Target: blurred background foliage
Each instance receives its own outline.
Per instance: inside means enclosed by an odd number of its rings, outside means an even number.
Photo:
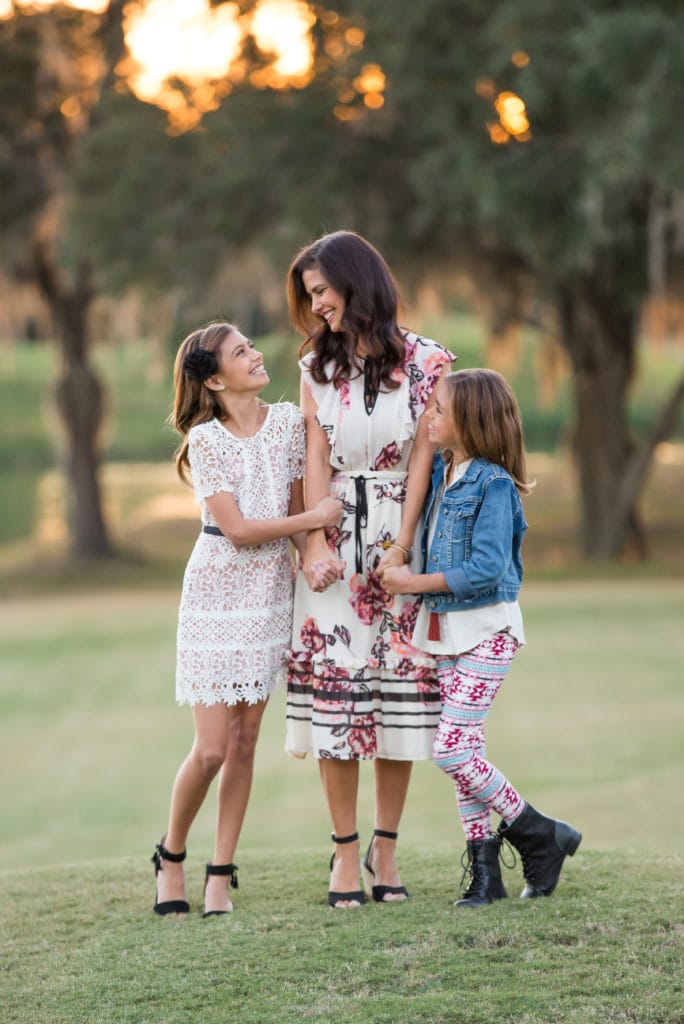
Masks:
[[[351,0],[328,7],[291,0],[185,4],[195,19],[179,24],[154,1],[83,0],[36,5],[6,0],[0,6],[0,243],[3,406],[0,464],[7,481],[5,540],[28,536],[52,499],[27,481],[37,471],[56,464],[66,482],[61,503],[66,529],[45,530],[75,563],[122,559],[122,539],[103,500],[101,463],[167,459],[176,441],[163,425],[170,403],[171,353],[188,330],[213,317],[234,319],[264,347],[273,382],[266,397],[297,399],[296,339],[288,328],[282,281],[296,249],[327,229],[357,229],[381,249],[400,279],[408,325],[450,346],[465,366],[488,362],[509,375],[523,405],[528,445],[534,452],[558,453],[558,474],[572,479],[573,554],[597,562],[647,559],[657,522],[650,518],[648,484],[662,463],[680,464],[664,442],[682,437],[683,349],[684,152],[678,117],[684,98],[684,13],[676,2],[614,4],[611,0],[507,0],[494,6],[479,0],[396,0],[390,5]],[[682,495],[667,510],[681,521]],[[191,67],[199,32],[200,67]]]

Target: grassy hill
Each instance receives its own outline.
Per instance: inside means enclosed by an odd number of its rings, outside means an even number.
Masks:
[[[577,851],[552,898],[521,902],[519,872],[505,873],[510,898],[475,912],[452,908],[459,874],[453,858],[426,843],[404,850],[405,876],[412,898],[395,906],[367,905],[356,912],[331,911],[325,903],[326,865],[318,850],[245,849],[239,859],[241,874],[233,915],[205,920],[200,917],[202,865],[196,856],[187,862],[192,913],[184,922],[156,917],[151,910],[154,886],[151,866],[145,857],[3,873],[2,980],[3,1019],[14,1024],[298,1024],[494,1024],[676,1024],[681,1021],[680,867],[674,858]]]
[[[283,755],[283,694],[269,703],[259,743],[253,794],[236,860],[241,870],[234,915],[201,920],[203,862],[212,855],[213,799],[201,811],[189,840],[188,887],[193,913],[184,923],[155,918],[152,848],[164,829],[172,778],[191,741],[190,713],[173,702],[173,667],[178,585],[170,589],[93,589],[0,600],[0,776],[4,780],[0,840],[2,1018],[13,1024],[302,1024],[414,1024],[681,1024],[681,861],[684,821],[679,813],[684,594],[678,580],[622,579],[616,584],[607,580],[527,583],[522,594],[528,645],[517,657],[488,722],[488,750],[535,806],[576,823],[584,840],[549,900],[520,901],[520,866],[504,871],[510,898],[481,911],[455,911],[464,845],[448,780],[430,762],[416,765],[401,829],[400,866],[412,896],[406,904],[335,913],[326,906],[329,827],[315,764]],[[372,830],[371,768],[362,770],[359,827],[364,842]]]

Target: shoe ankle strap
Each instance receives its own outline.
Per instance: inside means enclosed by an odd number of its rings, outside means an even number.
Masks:
[[[151,860],[161,869],[161,860],[167,860],[173,863],[181,863],[186,859],[187,853],[186,847],[180,854],[171,853],[163,844],[163,839],[156,846]]]
[[[332,841],[337,844],[344,844],[356,841],[359,839],[358,832],[354,832],[354,833],[344,837],[338,837],[333,833],[331,836]]]
[[[238,866],[234,863],[218,865],[211,863],[206,863],[206,876],[212,875],[225,876],[230,876],[231,880],[230,884],[232,888],[238,889],[238,883],[237,876]]]
[[[374,829],[374,836],[377,837],[387,838],[395,841],[398,837],[398,832],[394,832],[380,829]]]

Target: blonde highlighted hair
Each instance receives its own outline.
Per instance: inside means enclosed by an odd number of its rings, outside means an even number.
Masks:
[[[528,494],[535,484],[527,480],[526,460],[521,417],[517,401],[509,384],[501,374],[491,369],[473,368],[448,373],[443,378],[448,404],[462,449],[467,458],[483,458],[502,467],[510,474],[520,494]],[[447,453],[448,462],[452,453]]]
[[[217,355],[221,345],[226,338],[238,328],[233,325],[219,320],[189,334],[180,345],[174,364],[174,383],[175,395],[173,409],[168,421],[182,437],[182,442],[175,454],[175,461],[177,473],[183,482],[188,483],[189,460],[187,435],[193,426],[218,418],[223,418],[225,414],[224,410],[215,393],[204,385],[204,382],[192,378],[186,371],[183,364],[187,356],[199,351],[203,351]]]

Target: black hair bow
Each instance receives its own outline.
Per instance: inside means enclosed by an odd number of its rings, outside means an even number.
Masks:
[[[183,370],[188,377],[192,380],[203,382],[213,375],[218,372],[218,363],[214,353],[199,349],[187,355],[186,355],[183,361]]]

